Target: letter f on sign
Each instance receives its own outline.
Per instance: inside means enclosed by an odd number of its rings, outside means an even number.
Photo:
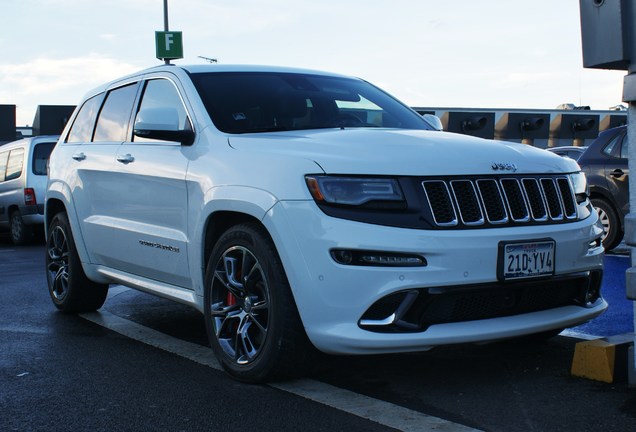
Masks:
[[[165,36],[165,47],[166,51],[170,52],[170,46],[174,43],[173,40],[173,34],[171,33],[166,33]]]

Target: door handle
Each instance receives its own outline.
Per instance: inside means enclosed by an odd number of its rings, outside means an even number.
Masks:
[[[82,161],[86,159],[86,155],[82,152],[79,152],[72,155],[72,159],[76,160],[77,161]]]
[[[116,159],[117,159],[117,161],[121,163],[126,164],[133,162],[135,160],[133,156],[130,154],[126,154],[124,155],[118,155]]]
[[[616,170],[612,171],[610,175],[613,177],[618,178],[622,177],[625,174],[623,170],[619,169],[614,169]]]

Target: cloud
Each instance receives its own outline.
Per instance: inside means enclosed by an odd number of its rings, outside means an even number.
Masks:
[[[37,105],[46,104],[77,104],[83,95],[92,88],[121,76],[131,73],[143,67],[121,62],[109,57],[92,54],[85,57],[76,57],[61,59],[55,59],[43,57],[30,60],[24,63],[8,64],[0,64],[0,99],[3,103],[17,104],[17,124],[30,123],[34,116]]]
[[[513,88],[521,86],[540,84],[551,82],[557,82],[569,76],[569,73],[559,72],[536,71],[538,72],[515,72],[506,74],[498,80],[493,82],[493,87],[504,88]]]

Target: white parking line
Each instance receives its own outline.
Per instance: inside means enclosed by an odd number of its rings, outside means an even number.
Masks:
[[[592,340],[601,338],[601,336],[596,336],[571,330],[563,330],[559,335],[561,336],[568,337],[585,340]]]
[[[268,384],[272,387],[357,416],[402,431],[409,432],[422,431],[461,432],[478,431],[466,426],[428,415],[316,381],[308,379],[302,379],[294,381]],[[210,348],[178,339],[120,317],[103,309],[98,312],[79,314],[84,318],[101,326],[107,328],[130,338],[172,353],[217,370],[222,370]],[[110,298],[129,289],[118,287],[112,287],[109,293]]]

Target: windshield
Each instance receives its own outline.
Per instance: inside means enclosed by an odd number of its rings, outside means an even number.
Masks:
[[[379,89],[364,81],[357,79],[294,73],[250,72],[192,73],[192,79],[215,126],[222,131],[231,134],[328,128],[373,127],[411,129],[431,129],[423,119],[409,108]]]

